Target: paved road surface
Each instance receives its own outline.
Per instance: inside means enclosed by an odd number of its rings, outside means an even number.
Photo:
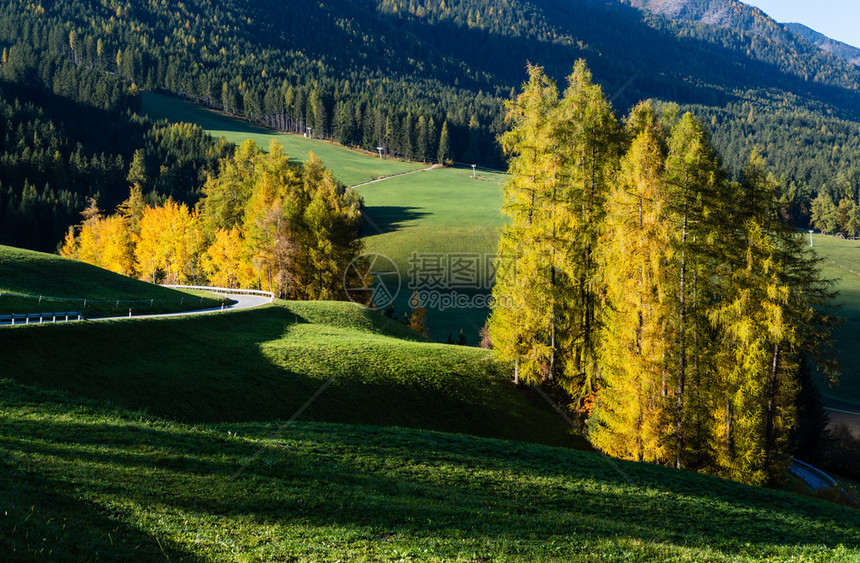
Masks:
[[[132,315],[132,318],[150,318],[191,315],[212,313],[230,310],[246,309],[260,306],[271,302],[270,298],[264,296],[235,294],[228,294],[225,296],[236,302],[223,308],[219,307],[208,309],[196,310],[180,312],[159,314],[141,315]],[[90,320],[106,320],[122,318],[129,318],[126,316],[109,317],[94,319]]]
[[[824,397],[823,400],[825,408],[828,412],[830,419],[830,424],[829,428],[834,428],[837,426],[846,426],[856,437],[860,438],[860,407],[855,404]]]
[[[270,303],[272,299],[266,296],[247,294],[228,294],[225,295],[235,303],[222,307],[221,306],[213,308],[170,313],[137,315],[132,308],[132,318],[152,318],[176,316],[204,314],[252,308]],[[118,316],[93,318],[86,320],[98,321],[131,318],[127,314]],[[29,324],[24,320],[20,319],[16,321],[16,325],[22,325]],[[57,320],[57,322],[80,322],[75,319],[70,318],[69,321]],[[0,325],[10,325],[11,321],[0,322]],[[40,324],[39,322],[31,320],[30,324]],[[54,324],[45,322],[45,324]]]

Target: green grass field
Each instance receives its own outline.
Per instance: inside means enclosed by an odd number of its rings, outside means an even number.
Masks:
[[[486,350],[433,343],[377,313],[348,302],[279,302],[261,308],[188,317],[134,319],[0,328],[3,369],[0,385],[0,549],[4,560],[404,561],[860,561],[860,512],[789,493],[755,488],[689,472],[607,459],[590,451],[586,443],[532,391],[511,385],[509,371]],[[136,293],[136,282],[91,271],[74,262],[4,248],[3,282],[21,292],[63,288]]]
[[[351,150],[332,143],[299,135],[281,133],[253,125],[245,121],[168,96],[145,92],[142,95],[142,112],[155,120],[165,119],[171,122],[186,122],[199,125],[216,138],[224,137],[237,145],[251,138],[263,149],[268,149],[271,140],[276,140],[290,157],[301,162],[307,160],[311,151],[320,158],[339,180],[348,186],[399,173],[426,168],[423,164],[388,158],[382,159],[362,152]]]
[[[154,560],[213,561],[536,561],[850,562],[860,560],[860,512],[788,493],[750,487],[694,473],[625,462],[611,464],[596,454],[520,443],[417,430],[300,422],[284,427],[281,423],[182,424],[0,379],[0,551],[8,561]]]
[[[415,288],[430,298],[426,304],[428,324],[433,338],[444,341],[450,333],[455,339],[462,328],[468,344],[476,345],[478,332],[485,322],[489,311],[481,297],[489,295],[491,287],[491,266],[496,252],[499,232],[504,220],[499,211],[502,204],[501,187],[506,177],[502,174],[482,170],[476,179],[472,178],[472,169],[441,168],[394,178],[357,188],[366,203],[364,232],[368,252],[378,253],[390,258],[400,272],[400,291],[394,305],[397,316],[409,310],[409,301]],[[456,293],[466,299],[467,306],[447,306],[443,299],[452,299]]]
[[[409,259],[413,254],[434,255],[469,254],[478,256],[481,272],[476,287],[446,288],[427,303],[427,325],[434,340],[445,341],[449,334],[456,339],[462,329],[469,345],[474,345],[490,310],[484,305],[491,286],[483,272],[496,251],[499,230],[504,220],[499,212],[502,203],[501,188],[506,175],[481,169],[474,180],[472,168],[438,168],[383,180],[356,188],[365,201],[365,230],[366,252],[385,255],[395,261],[401,277],[400,292],[393,304],[398,318],[410,310],[409,302],[412,292],[408,285],[410,268]],[[280,134],[172,97],[143,92],[143,111],[154,118],[196,123],[216,137],[224,136],[236,144],[250,138],[266,149],[271,139],[276,139],[292,157],[303,160],[309,151],[316,153],[341,181],[350,186],[388,175],[424,169],[424,165],[379,158],[330,143],[294,135]],[[449,306],[441,300],[454,298],[454,291],[468,306]]]
[[[558,416],[550,412],[540,400],[511,386],[509,372],[496,364],[488,350],[427,342],[400,324],[355,304],[339,302],[281,302],[264,308],[199,316],[148,320],[128,319],[83,323],[0,328],[5,362],[17,367],[8,376],[22,384],[66,392],[185,422],[225,422],[287,419],[329,380],[325,393],[304,411],[303,420],[415,427],[568,446],[586,446]]]
[[[0,315],[47,312],[81,312],[88,318],[123,315],[131,308],[134,314],[154,314],[215,307],[221,303],[221,299],[207,293],[171,289],[143,282],[106,271],[84,263],[47,254],[0,245]]]
[[[818,254],[829,261],[823,263],[822,271],[825,276],[838,281],[836,287],[839,293],[838,301],[839,307],[838,313],[844,320],[844,325],[835,330],[836,349],[843,373],[838,387],[831,387],[822,381],[819,385],[824,395],[837,400],[855,404],[860,410],[860,241],[853,241],[817,234],[813,238],[814,247]]]

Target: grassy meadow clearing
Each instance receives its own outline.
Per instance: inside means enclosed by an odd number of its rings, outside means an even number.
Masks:
[[[389,179],[357,188],[366,204],[364,232],[367,251],[387,256],[394,262],[400,275],[399,292],[394,302],[395,313],[398,317],[408,310],[413,291],[417,289],[420,297],[426,296],[427,324],[434,339],[444,341],[451,335],[455,340],[462,329],[468,345],[476,345],[480,328],[484,325],[489,311],[484,298],[491,293],[493,264],[497,248],[499,232],[505,220],[500,211],[502,203],[501,188],[506,175],[490,171],[480,171],[474,179],[472,169],[454,168],[439,168],[432,170]],[[465,271],[459,277],[454,263],[464,259]],[[456,295],[462,296],[467,306],[443,301],[452,299]],[[439,276],[429,274],[438,271]]]
[[[199,125],[216,138],[223,137],[238,145],[250,138],[261,148],[267,150],[272,139],[277,141],[291,158],[301,162],[307,160],[311,152],[319,157],[340,181],[349,186],[404,172],[426,168],[424,164],[387,158],[383,160],[366,153],[348,149],[333,143],[293,134],[281,133],[254,125],[246,121],[169,96],[147,92],[142,92],[142,112],[156,120],[165,119],[171,122],[186,122]]]
[[[224,136],[236,144],[250,138],[264,149],[275,138],[293,158],[304,160],[310,151],[319,156],[336,177],[349,186],[404,172],[416,172],[356,187],[364,202],[366,252],[380,254],[389,258],[395,263],[400,274],[400,283],[387,277],[391,284],[401,288],[393,304],[397,319],[410,310],[412,290],[409,286],[410,258],[414,253],[435,255],[466,254],[479,255],[481,270],[476,287],[453,288],[468,306],[450,306],[440,300],[427,301],[427,325],[434,340],[445,342],[450,334],[455,340],[462,329],[468,344],[474,345],[490,310],[484,305],[491,286],[485,271],[496,251],[499,231],[505,220],[499,211],[502,204],[501,187],[505,181],[506,174],[481,168],[473,179],[473,169],[459,167],[427,169],[429,165],[379,158],[330,143],[297,135],[281,134],[172,97],[143,92],[143,112],[154,118],[198,124],[216,137]],[[442,288],[440,298],[453,298],[452,288]]]
[[[819,387],[824,395],[832,399],[856,405],[856,411],[860,411],[860,241],[847,240],[816,233],[813,237],[814,250],[826,260],[822,265],[824,276],[837,281],[835,288],[839,293],[837,300],[839,306],[838,313],[844,320],[844,324],[835,330],[835,347],[843,372],[838,386],[832,387],[823,381],[819,381]]]

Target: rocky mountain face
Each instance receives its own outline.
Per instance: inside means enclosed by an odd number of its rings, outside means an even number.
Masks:
[[[856,65],[860,65],[860,49],[832,39],[802,24],[796,23],[778,23],[758,8],[748,5],[736,0],[620,0],[620,2],[669,19],[695,22],[723,27],[746,33],[750,33],[791,45],[798,43],[798,36],[807,42],[833,55]]]
[[[625,0],[620,1],[652,13],[672,19],[690,21],[720,26],[770,37],[783,31],[778,23],[757,8],[742,3],[736,0]]]

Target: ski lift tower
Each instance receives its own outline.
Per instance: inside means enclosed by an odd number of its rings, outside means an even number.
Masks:
[[[376,148],[379,152],[379,156],[381,160],[383,157],[383,153],[384,147],[380,146]]]

